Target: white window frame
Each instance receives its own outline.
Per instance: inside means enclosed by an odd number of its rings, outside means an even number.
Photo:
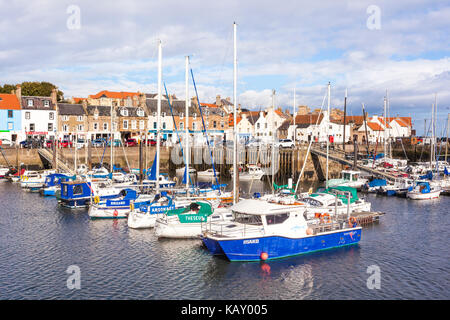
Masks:
[[[27,101],[27,105],[28,107],[32,107],[34,104],[33,100],[32,99],[28,99]]]
[[[144,120],[140,120],[139,123],[139,129],[145,129],[145,121]]]
[[[64,132],[68,132],[69,130],[68,131],[69,127],[67,124],[64,124],[62,128]]]
[[[123,129],[128,129],[128,120],[123,120]]]
[[[80,115],[78,116],[77,117],[77,121],[82,122],[83,121],[83,117],[84,116]]]
[[[137,121],[135,120],[131,120],[131,128],[132,130],[136,130],[137,128]]]
[[[28,110],[26,113],[25,111],[25,118],[26,120],[30,120],[31,118],[31,114]]]
[[[50,101],[48,100],[44,100],[44,107],[50,107]]]
[[[84,126],[82,124],[78,124],[77,127],[77,131],[81,132],[84,131]]]
[[[97,131],[98,129],[98,123],[96,122],[94,123],[93,124],[93,130]]]
[[[8,130],[13,130],[14,129],[14,125],[13,122],[8,122]]]
[[[108,130],[108,124],[109,123],[105,122],[103,124],[103,130],[106,131]]]
[[[141,117],[145,116],[144,110],[140,108],[138,108],[136,113],[137,113],[138,116]]]
[[[54,114],[55,113],[51,112],[49,114],[49,120],[54,120]]]

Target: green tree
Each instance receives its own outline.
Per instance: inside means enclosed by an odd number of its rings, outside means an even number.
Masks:
[[[27,96],[51,96],[52,89],[57,87],[53,84],[48,82],[22,82],[21,85],[22,91],[22,95]],[[16,88],[16,85],[6,84],[4,86],[0,86],[0,93],[9,93]],[[62,91],[58,90],[57,97],[58,102],[64,99],[64,95]]]

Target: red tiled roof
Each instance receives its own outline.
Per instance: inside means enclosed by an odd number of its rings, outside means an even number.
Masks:
[[[374,131],[384,131],[384,130],[378,123],[374,122],[368,122],[367,125]]]
[[[201,103],[201,106],[204,106],[213,108],[217,108],[219,107],[215,104],[203,103]]]
[[[323,119],[323,114],[320,114],[320,116],[318,123],[317,120],[319,116],[319,115],[315,114],[309,114],[307,115],[297,115],[295,118],[295,124],[316,124],[316,123],[320,124]]]
[[[124,99],[128,97],[131,97],[136,96],[140,94],[139,92],[113,92],[105,90],[102,91],[94,95],[89,95],[89,98],[96,99],[97,99],[103,96],[106,96],[107,98]]]
[[[78,104],[80,102],[87,99],[88,98],[83,98],[73,97],[74,102]]]
[[[14,94],[0,94],[0,109],[10,109],[19,110],[21,109],[19,101],[16,95]]]

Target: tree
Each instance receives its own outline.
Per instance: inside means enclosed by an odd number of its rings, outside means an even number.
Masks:
[[[22,95],[27,96],[50,96],[54,87],[55,88],[57,87],[53,84],[48,82],[22,82],[21,85],[22,91]],[[16,88],[16,85],[5,84],[4,87],[0,86],[0,93],[9,93]],[[57,100],[59,101],[63,100],[64,96],[62,91],[58,90],[57,95]]]

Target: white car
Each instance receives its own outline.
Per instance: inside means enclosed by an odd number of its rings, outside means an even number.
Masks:
[[[7,139],[2,138],[1,140],[0,138],[1,144],[1,146],[11,146],[11,141]]]
[[[280,139],[278,143],[275,145],[281,148],[294,148],[295,146],[294,142],[290,139]]]

